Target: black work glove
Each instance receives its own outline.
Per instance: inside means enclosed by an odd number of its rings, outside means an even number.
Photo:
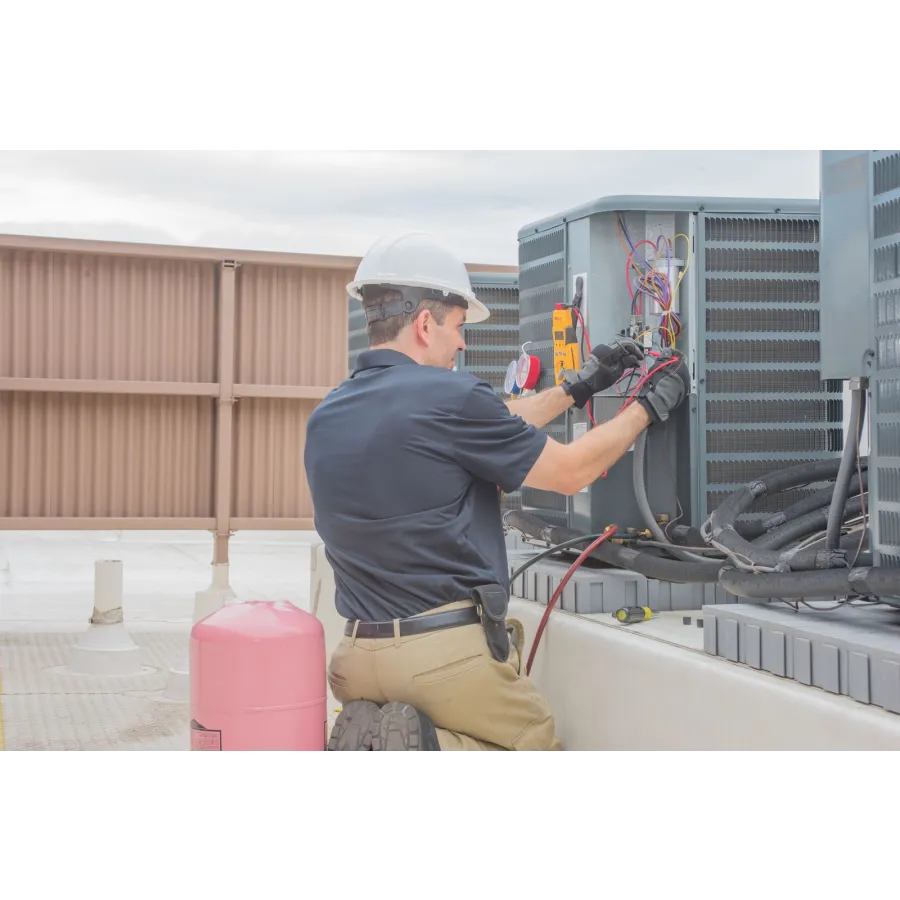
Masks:
[[[567,371],[561,386],[566,393],[573,398],[575,407],[582,409],[593,395],[611,387],[630,369],[640,366],[644,358],[644,352],[640,345],[627,337],[616,341],[612,347],[604,344],[595,345],[583,367],[577,372]]]
[[[665,351],[649,370],[650,375],[638,391],[637,400],[649,414],[652,424],[665,422],[669,416],[684,400],[690,392],[690,379],[687,367],[682,358],[669,351]],[[677,362],[670,361],[677,358]]]

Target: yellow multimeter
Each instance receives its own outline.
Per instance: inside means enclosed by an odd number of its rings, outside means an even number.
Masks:
[[[579,348],[572,310],[558,305],[553,313],[552,319],[555,383],[559,386],[563,381],[564,370],[578,371],[581,367]]]

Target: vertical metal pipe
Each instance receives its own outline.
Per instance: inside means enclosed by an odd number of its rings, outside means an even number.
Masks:
[[[219,388],[216,436],[216,462],[215,507],[216,528],[213,561],[214,565],[228,563],[233,476],[232,468],[234,396],[236,263],[226,260],[220,265],[218,297],[219,325],[218,370]]]

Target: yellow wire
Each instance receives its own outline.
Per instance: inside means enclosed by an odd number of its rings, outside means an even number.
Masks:
[[[670,243],[670,248],[674,254],[674,244],[678,237],[684,238],[687,244],[685,259],[685,265],[679,277],[672,295],[672,304],[674,304],[681,282],[689,268],[690,262],[690,241],[687,235],[680,233],[675,235]]]

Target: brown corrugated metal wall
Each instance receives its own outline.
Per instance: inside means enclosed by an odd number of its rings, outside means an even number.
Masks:
[[[317,402],[346,376],[347,332],[346,290],[358,260],[353,258],[0,236],[0,528],[198,528],[216,532],[216,560],[227,560],[227,539],[232,530],[312,528],[312,506],[302,464],[306,423]],[[471,265],[471,270],[514,271],[510,267]]]

